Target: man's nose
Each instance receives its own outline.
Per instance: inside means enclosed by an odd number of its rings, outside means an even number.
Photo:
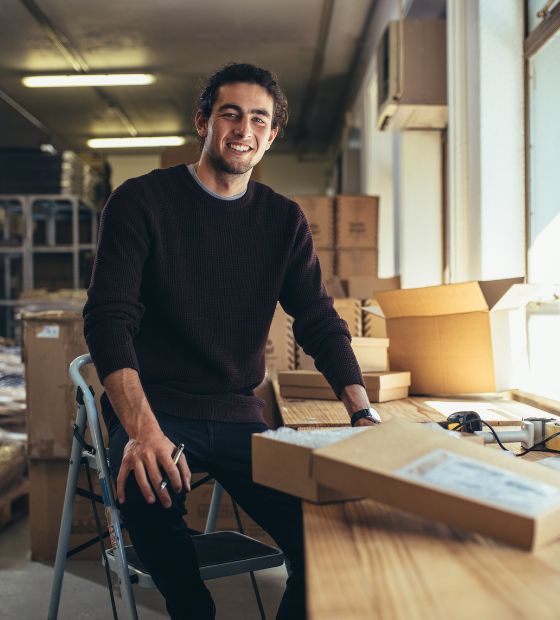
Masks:
[[[238,122],[235,129],[237,134],[242,137],[250,137],[252,134],[250,120],[248,117],[241,117]]]

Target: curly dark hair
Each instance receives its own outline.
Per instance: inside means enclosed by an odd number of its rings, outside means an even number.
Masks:
[[[279,85],[276,76],[269,71],[247,63],[229,63],[208,78],[198,97],[197,104],[198,108],[206,119],[209,118],[220,87],[226,84],[243,82],[256,84],[262,86],[272,96],[274,103],[274,110],[272,122],[272,127],[280,129],[281,135],[288,122],[288,100]]]

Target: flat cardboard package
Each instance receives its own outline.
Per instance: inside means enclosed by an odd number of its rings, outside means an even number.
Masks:
[[[376,277],[378,270],[378,256],[377,249],[337,249],[336,270],[337,274],[341,279],[346,280],[356,276],[363,277]]]
[[[349,494],[360,495],[412,513],[493,538],[529,550],[546,544],[560,537],[560,473],[533,462],[512,458],[501,451],[457,438],[451,434],[422,425],[393,418],[376,427],[338,443],[317,450],[313,455],[312,476],[318,483],[328,481],[329,485]]]
[[[475,282],[402,290],[378,292],[376,297],[386,318],[390,349],[389,353],[391,370],[410,370],[412,374],[411,394],[456,394],[493,392],[516,388],[528,371],[525,305],[540,290],[538,286],[520,284],[521,278],[504,280]]]
[[[252,434],[252,458],[253,480],[258,483],[316,503],[324,503],[336,501],[342,501],[357,498],[350,494],[333,489],[326,484],[318,483],[312,478],[312,466],[314,454],[318,450],[310,445],[300,445],[276,438],[268,433],[263,434]],[[307,439],[313,435],[319,434],[325,437],[334,431],[294,431],[290,429],[279,429],[276,433],[290,430],[299,436],[304,435]],[[357,429],[345,429],[337,429],[338,434],[342,430],[346,433],[340,436],[348,436],[348,432],[356,431]]]
[[[344,282],[348,292],[347,296],[363,300],[372,298],[378,291],[400,289],[400,276],[396,276],[391,278],[379,278],[375,276],[363,276],[357,275],[346,278]]]
[[[23,329],[23,355],[24,359],[27,396],[28,430],[28,456],[33,459],[61,459],[68,458],[71,450],[73,426],[76,414],[76,390],[69,376],[69,365],[72,360],[88,351],[83,334],[83,320],[80,312],[60,311],[45,311],[33,313],[24,313],[22,317]],[[92,364],[85,369],[84,376],[95,392],[98,410],[100,413],[99,398],[103,390]]]
[[[295,369],[296,360],[294,335],[292,329],[293,320],[278,304],[273,318],[268,337],[265,352],[265,361],[267,373],[273,378],[279,370],[290,370]]]
[[[390,341],[386,338],[352,337],[352,347],[362,372],[375,371],[385,371],[389,370],[388,348]],[[315,370],[315,366],[313,358],[305,353],[302,348],[297,346],[297,368],[304,370]]]
[[[31,559],[35,561],[53,561],[56,554],[65,490],[69,467],[68,460],[31,460],[29,464],[30,498],[30,527]],[[70,539],[70,548],[75,547],[98,535],[90,500],[77,496],[75,500]],[[77,560],[101,560],[100,545],[96,544],[71,557]],[[88,489],[86,471],[82,468],[78,481],[78,486],[84,489]],[[106,529],[105,513],[102,504],[97,504],[102,530]],[[92,480],[95,493],[101,494],[96,474],[92,471]],[[126,545],[130,543],[125,535]]]
[[[334,244],[334,201],[331,197],[315,195],[301,195],[291,197],[300,206],[304,213],[309,224],[313,239],[313,243],[316,248],[332,248]]]
[[[338,248],[378,248],[378,197],[361,195],[339,195],[336,199],[336,244]]]
[[[281,396],[287,398],[316,399],[337,400],[335,395],[330,386],[322,374],[317,371],[305,370],[296,370],[294,371],[285,371],[278,374],[278,379]],[[389,372],[364,372],[363,376],[368,397],[371,402],[384,402],[408,397],[408,387],[411,381],[409,372]]]

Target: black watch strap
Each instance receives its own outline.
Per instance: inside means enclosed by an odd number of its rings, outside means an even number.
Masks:
[[[355,426],[356,423],[361,419],[366,418],[371,420],[376,423],[378,422],[371,413],[370,407],[357,411],[351,415],[351,426]]]

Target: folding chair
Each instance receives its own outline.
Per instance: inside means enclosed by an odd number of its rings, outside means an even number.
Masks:
[[[48,620],[57,620],[66,558],[93,544],[100,542],[102,550],[102,558],[107,574],[113,614],[116,618],[116,610],[109,571],[114,572],[118,578],[127,618],[133,620],[138,618],[132,587],[133,582],[142,587],[155,588],[154,583],[131,546],[124,547],[118,509],[115,500],[98,414],[92,392],[80,372],[81,368],[92,361],[90,355],[81,355],[70,364],[70,376],[77,389],[77,413],[61,522],[48,615]],[[204,580],[249,572],[262,619],[265,615],[253,571],[283,565],[284,557],[280,550],[260,542],[243,534],[237,506],[233,505],[240,531],[214,531],[217,513],[222,493],[221,487],[216,481],[204,533],[193,532],[192,538],[195,545],[201,575]],[[74,503],[77,494],[91,499],[98,528],[99,536],[72,550],[68,550]],[[77,488],[79,469],[84,464],[90,483],[90,492]],[[102,534],[95,505],[96,501],[104,505],[108,531]],[[91,487],[90,468],[97,472],[102,496],[94,494]],[[90,430],[92,445],[87,445],[84,440],[86,425]],[[105,550],[101,540],[110,537],[111,549]],[[201,484],[209,480],[208,476],[197,482]]]

